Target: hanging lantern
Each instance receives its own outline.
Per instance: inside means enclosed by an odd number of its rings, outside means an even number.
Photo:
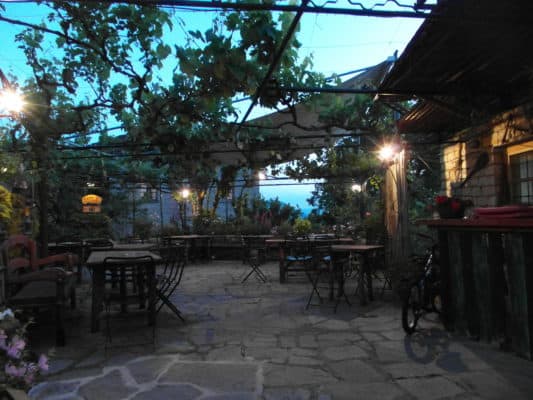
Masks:
[[[82,200],[82,212],[85,213],[100,213],[101,209],[102,197],[95,194],[88,194],[84,196],[83,196],[81,200]]]

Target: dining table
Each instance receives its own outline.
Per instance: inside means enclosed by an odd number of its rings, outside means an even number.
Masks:
[[[330,248],[334,268],[344,268],[346,264],[346,259],[350,260],[355,256],[361,256],[359,259],[359,264],[358,285],[360,296],[360,304],[364,305],[373,300],[372,266],[369,260],[370,255],[375,254],[375,253],[384,249],[384,245],[354,244],[333,244]],[[340,291],[343,291],[344,282],[342,282]],[[366,292],[365,283],[368,290],[368,296]],[[338,275],[344,277],[344,273]]]
[[[181,235],[171,235],[162,237],[163,244],[167,245],[175,243],[185,243],[186,251],[186,257],[187,261],[195,261],[199,252],[200,248],[205,248],[205,258],[208,263],[211,259],[211,243],[212,235],[188,234]]]
[[[156,297],[155,286],[155,265],[163,259],[160,256],[148,250],[106,250],[102,251],[92,251],[89,256],[86,262],[87,267],[92,270],[92,298],[91,321],[91,332],[95,332],[99,331],[99,314],[103,307],[105,287],[105,276],[106,270],[117,273],[117,276],[124,276],[119,273],[120,269],[130,265],[128,259],[132,260],[142,257],[151,257],[153,263],[141,264],[130,264],[138,268],[144,268],[147,277],[148,297],[148,319],[149,325],[155,324],[155,301]]]

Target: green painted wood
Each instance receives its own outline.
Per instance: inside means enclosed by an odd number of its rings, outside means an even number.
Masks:
[[[506,337],[506,298],[508,290],[504,268],[505,262],[503,240],[503,233],[488,233],[488,256],[490,283],[491,320],[492,328],[492,339],[498,338],[502,339]]]
[[[507,269],[510,303],[511,307],[510,324],[511,344],[514,351],[518,354],[527,358],[531,359],[533,355],[532,349],[533,337],[533,330],[532,315],[533,309],[531,299],[533,295],[532,269],[531,248],[532,243],[531,234],[509,233],[505,238]]]
[[[493,287],[492,283],[493,279],[491,272],[491,266],[489,262],[489,255],[490,251],[489,240],[489,235],[481,232],[474,232],[472,235],[472,267],[474,283],[474,293],[477,300],[477,309],[479,317],[479,334],[481,339],[488,341],[492,340],[494,330],[492,306]]]
[[[438,230],[439,256],[440,277],[441,281],[441,294],[442,308],[441,319],[446,329],[453,330],[455,317],[452,297],[451,292],[451,274],[449,256],[449,252],[445,249],[448,249],[448,232],[443,230]]]
[[[454,320],[453,324],[456,331],[460,333],[467,333],[467,328],[465,294],[463,271],[464,267],[463,262],[463,255],[462,236],[460,232],[456,231],[448,231],[448,241],[449,245],[448,249],[450,273],[450,291],[454,316]]]
[[[472,257],[472,236],[474,232],[467,232],[463,231],[461,234],[462,258],[462,273],[464,292],[464,307],[467,331],[469,335],[474,338],[478,338],[480,335],[480,316],[479,309],[480,309],[478,297],[476,291],[476,283],[474,275],[474,271]]]

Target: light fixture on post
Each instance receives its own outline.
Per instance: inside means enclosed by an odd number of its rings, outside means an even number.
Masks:
[[[188,233],[189,229],[187,221],[187,200],[190,196],[191,194],[190,189],[186,188],[182,188],[180,192],[181,202],[181,221],[183,233]]]
[[[390,251],[387,256],[389,264],[392,269],[399,269],[408,264],[408,258],[410,253],[409,228],[408,200],[407,179],[407,167],[408,159],[406,147],[401,143],[399,135],[395,135],[392,141],[382,146],[378,151],[377,155],[386,169],[384,179],[383,192],[384,214],[384,223],[387,234],[387,240]]]
[[[381,161],[388,164],[394,162],[398,157],[402,149],[401,148],[400,144],[395,142],[391,142],[383,145],[378,151],[377,157]]]

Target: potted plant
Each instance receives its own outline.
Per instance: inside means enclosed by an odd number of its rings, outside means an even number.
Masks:
[[[301,218],[297,218],[294,223],[293,228],[293,233],[298,236],[303,236],[307,235],[311,233],[312,225],[310,220]]]
[[[24,400],[30,398],[25,394],[36,382],[41,373],[48,370],[48,357],[42,353],[38,358],[28,349],[27,342],[26,333],[28,325],[32,323],[31,320],[23,324],[15,317],[11,309],[8,308],[0,312],[0,358],[2,362],[0,373],[0,399]]]

